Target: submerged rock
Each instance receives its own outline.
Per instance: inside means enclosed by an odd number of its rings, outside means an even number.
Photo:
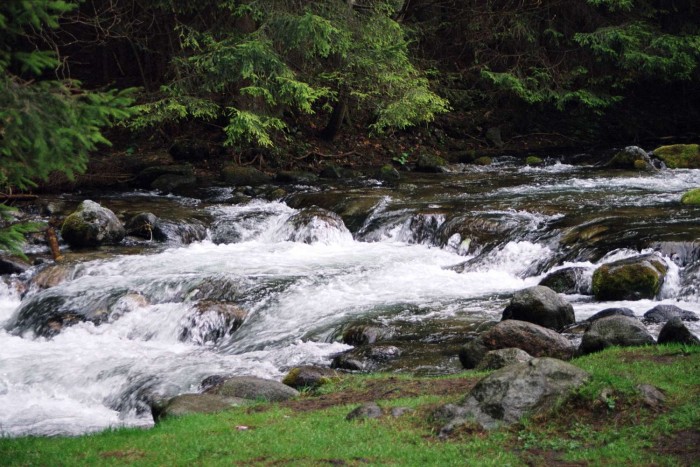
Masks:
[[[653,151],[653,155],[663,161],[670,169],[686,168],[695,169],[700,168],[700,145],[696,144],[677,144],[673,145],[661,146]]]
[[[683,321],[698,321],[700,318],[692,311],[682,309],[674,305],[668,305],[662,304],[656,306],[644,313],[643,317],[643,321],[648,324],[654,324],[663,323],[677,317]]]
[[[544,277],[540,282],[539,285],[548,287],[558,293],[567,294],[592,294],[592,287],[591,276],[587,268],[579,267],[568,267],[553,272]]]
[[[444,412],[451,413],[451,418],[441,430],[441,436],[445,436],[462,424],[474,422],[486,429],[493,429],[503,425],[510,425],[517,422],[525,415],[531,415],[548,409],[572,391],[587,382],[590,376],[586,371],[560,360],[549,358],[536,358],[528,362],[511,365],[496,371],[479,382],[468,395],[463,403]]]
[[[514,293],[510,303],[503,312],[502,319],[507,320],[511,319],[530,322],[548,328],[558,330],[575,322],[573,306],[550,288],[543,286],[536,286],[520,290]]]
[[[273,402],[285,401],[298,396],[298,391],[280,382],[251,376],[235,376],[224,380],[223,382],[210,388],[205,392],[208,394],[213,394],[221,396]]]
[[[125,229],[115,214],[110,210],[90,200],[85,200],[78,206],[77,210],[66,218],[61,229],[62,238],[71,246],[77,248],[98,246],[104,244],[115,244],[120,242],[125,236]]]
[[[554,331],[532,323],[515,320],[507,320],[499,323],[463,346],[459,352],[459,357],[464,368],[470,369],[476,367],[488,351],[509,348],[520,348],[534,357],[552,357],[567,360],[573,357],[575,350],[571,343],[563,336]]]
[[[658,339],[658,344],[673,343],[678,343],[688,345],[700,345],[700,339],[688,330],[679,317],[672,318],[664,325],[659,334]]]
[[[627,347],[632,346],[652,345],[656,342],[640,320],[624,316],[612,316],[599,319],[593,322],[588,330],[583,336],[579,350],[580,354],[586,354],[600,351],[608,347],[615,346]]]
[[[203,301],[196,304],[193,312],[185,317],[182,324],[183,329],[180,334],[180,341],[188,341],[200,345],[217,343],[237,330],[243,323],[247,316],[247,312],[238,306],[230,303],[210,301]]]
[[[610,300],[629,300],[652,299],[658,294],[664,281],[668,268],[663,259],[655,254],[648,254],[625,259],[605,264],[596,269],[593,275],[592,289],[596,299],[603,301]]]

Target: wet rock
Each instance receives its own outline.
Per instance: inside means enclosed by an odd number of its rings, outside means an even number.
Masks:
[[[169,241],[181,244],[188,244],[205,239],[207,234],[207,229],[201,221],[193,219],[185,219],[175,222],[161,219],[149,212],[143,212],[132,217],[126,224],[126,229],[127,235],[138,237],[151,241],[152,240],[163,242]]]
[[[492,165],[493,161],[491,157],[486,156],[482,156],[477,158],[473,161],[473,164],[480,166],[487,166]]]
[[[532,360],[532,356],[523,350],[516,348],[507,348],[487,352],[483,359],[476,365],[476,370],[494,370],[502,368],[509,365],[526,362]]]
[[[333,241],[342,238],[350,239],[352,236],[344,224],[342,218],[335,213],[318,207],[313,207],[304,209],[293,215],[285,222],[284,230],[287,234],[286,241],[301,242],[310,244],[321,242]]]
[[[597,300],[605,301],[612,300],[629,300],[652,299],[658,294],[664,281],[668,268],[663,259],[655,254],[647,254],[605,264],[596,269],[593,275],[592,289]]]
[[[251,376],[238,376],[229,378],[222,383],[207,390],[206,394],[213,394],[221,396],[273,402],[285,401],[298,396],[298,391],[280,382]]]
[[[422,154],[418,156],[415,170],[419,172],[427,172],[438,173],[445,172],[447,163],[442,157],[436,155]]]
[[[335,165],[328,165],[322,169],[319,175],[321,178],[338,180],[343,178],[343,172],[341,168]]]
[[[643,322],[647,324],[658,324],[663,323],[674,318],[678,318],[684,321],[698,321],[700,318],[692,311],[682,309],[674,305],[661,304],[656,306],[644,313],[643,318]]]
[[[593,322],[588,330],[583,336],[579,351],[580,354],[587,354],[599,351],[611,346],[617,346],[624,347],[633,346],[652,345],[655,343],[653,338],[641,321],[625,316],[610,316],[612,317],[602,318]]]
[[[24,272],[29,269],[30,265],[16,258],[12,258],[3,256],[0,256],[0,275],[15,274],[20,274]]]
[[[164,165],[148,167],[140,172],[136,177],[136,185],[142,188],[151,188],[152,183],[162,176],[169,175],[176,175],[188,177],[194,177],[194,167],[190,164],[182,164],[180,165]]]
[[[592,284],[590,275],[587,268],[579,267],[568,267],[553,272],[544,277],[540,282],[539,285],[548,287],[558,293],[567,294],[592,294]]]
[[[554,331],[532,323],[515,320],[507,320],[501,322],[476,338],[464,345],[459,352],[459,357],[463,366],[468,369],[476,367],[488,351],[509,348],[520,348],[534,357],[552,357],[567,360],[573,357],[575,350],[572,345],[565,337]]]
[[[155,403],[152,407],[152,415],[156,423],[170,417],[175,417],[193,414],[202,414],[219,412],[234,407],[249,404],[253,401],[240,398],[223,396],[212,394],[183,394],[172,398],[163,403]]]
[[[399,172],[396,168],[389,164],[385,164],[378,171],[376,175],[379,180],[388,181],[386,182],[396,181],[400,179],[401,177]]]
[[[445,436],[457,427],[466,423],[474,422],[486,429],[492,429],[505,425],[510,425],[517,422],[525,415],[533,415],[549,409],[556,403],[589,380],[590,376],[586,371],[560,360],[549,358],[537,358],[528,362],[511,365],[496,371],[479,382],[468,395],[463,403],[452,409],[453,417],[441,430],[440,435]]]
[[[661,146],[653,151],[653,155],[664,162],[668,168],[674,169],[685,168],[695,169],[700,168],[700,145],[696,144],[678,144],[674,145]]]
[[[642,149],[636,146],[628,146],[614,155],[612,159],[605,165],[606,168],[636,170],[647,170],[651,171],[655,169],[650,156]]]
[[[489,248],[500,244],[517,232],[520,226],[515,222],[508,221],[497,215],[488,213],[473,215],[462,215],[451,217],[441,224],[437,235],[441,246],[456,242],[456,249],[461,250],[464,254],[481,252]]]
[[[669,257],[674,263],[680,267],[685,267],[700,261],[700,242],[696,241],[690,241],[686,242],[680,241],[663,241],[652,244],[652,248],[663,256]]]
[[[197,178],[193,175],[166,174],[159,177],[151,183],[150,188],[158,191],[162,193],[181,193],[185,190],[196,186]]]
[[[41,289],[47,289],[58,285],[69,280],[73,279],[75,272],[75,266],[71,264],[56,264],[47,266],[40,270],[30,281],[30,287],[33,287]]]
[[[126,223],[125,227],[127,235],[135,236],[149,240],[156,240],[161,241],[165,240],[165,237],[161,230],[157,227],[159,220],[153,213],[147,212],[143,212],[134,216]]]
[[[312,366],[293,367],[282,381],[282,383],[295,389],[310,388],[316,388],[339,379],[339,374],[332,369],[324,367]]]
[[[367,325],[354,325],[343,331],[342,341],[343,343],[354,346],[359,346],[369,344],[373,344],[378,341],[385,340],[392,338],[394,334],[394,330],[392,328]]]
[[[183,287],[182,295],[178,298],[183,301],[192,301],[235,302],[238,295],[239,288],[238,279],[226,276],[202,277],[184,286]]]
[[[353,410],[346,416],[346,420],[350,421],[355,420],[374,419],[379,418],[383,415],[381,408],[374,402],[370,402],[362,405]]]
[[[309,172],[293,171],[279,171],[275,177],[275,181],[282,183],[288,183],[306,185],[313,184],[318,181],[318,177],[314,174]]]
[[[667,321],[660,331],[658,338],[658,344],[677,343],[688,345],[700,345],[700,339],[690,332],[679,317],[674,317]]]
[[[331,368],[343,369],[354,371],[374,371],[380,368],[382,363],[399,358],[402,353],[400,349],[394,346],[386,345],[367,345],[348,351],[336,356],[331,363]]]
[[[222,169],[222,179],[226,184],[236,186],[258,186],[270,183],[272,178],[259,170],[249,166],[228,165]]]
[[[354,193],[350,196],[346,192],[336,192],[308,193],[298,193],[290,196],[286,201],[289,206],[296,209],[300,209],[315,206],[337,213],[343,220],[348,229],[352,232],[357,232],[363,225],[375,208],[383,199],[381,194]]]
[[[115,244],[120,242],[125,236],[125,229],[114,213],[110,210],[90,200],[85,200],[78,206],[77,210],[68,216],[65,220],[61,230],[61,234],[63,238],[70,246],[78,248],[97,246],[104,244]]]
[[[503,312],[502,320],[517,320],[530,322],[545,327],[557,330],[575,322],[573,306],[550,288],[543,286],[536,286],[517,291],[514,293],[510,303]]]
[[[596,313],[587,319],[587,322],[593,322],[599,319],[614,316],[626,316],[632,318],[636,318],[635,314],[631,309],[622,307],[616,308],[608,308]]]
[[[192,313],[186,316],[183,320],[180,336],[180,341],[187,341],[199,345],[219,343],[222,339],[234,333],[243,323],[247,316],[247,312],[238,306],[230,303],[210,301],[203,301],[196,304]]]

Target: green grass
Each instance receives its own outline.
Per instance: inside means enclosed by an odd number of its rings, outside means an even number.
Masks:
[[[376,420],[348,422],[344,418],[357,404],[344,404],[316,410],[301,411],[275,404],[258,404],[252,407],[240,407],[212,415],[197,415],[167,420],[150,430],[125,429],[72,438],[32,438],[0,439],[0,464],[5,465],[301,465],[513,465],[577,462],[598,465],[684,465],[691,459],[700,459],[697,443],[686,446],[687,453],[661,453],[658,448],[662,436],[670,438],[683,431],[697,434],[700,427],[700,347],[661,346],[633,349],[611,349],[574,360],[574,364],[594,374],[591,382],[552,412],[534,416],[512,427],[489,432],[467,426],[446,440],[436,438],[437,425],[429,419],[431,412],[442,403],[459,401],[461,395],[441,396],[430,393],[431,383],[439,380],[396,375],[349,376],[324,387],[321,394],[303,395],[309,402],[343,394],[363,395],[363,391],[391,390],[396,386],[418,382],[428,389],[425,394],[391,399],[389,395],[377,401],[383,408],[410,407],[417,411],[397,419],[387,416]],[[642,404],[635,388],[640,383],[652,384],[666,392],[667,400],[663,409],[648,408]],[[451,380],[485,374],[466,372],[440,380]],[[609,400],[599,397],[605,389]]]

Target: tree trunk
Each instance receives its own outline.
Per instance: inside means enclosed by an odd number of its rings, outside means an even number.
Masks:
[[[321,137],[329,141],[333,141],[337,135],[342,125],[346,118],[347,112],[347,105],[345,100],[341,99],[335,105],[328,122],[325,128],[322,132]]]

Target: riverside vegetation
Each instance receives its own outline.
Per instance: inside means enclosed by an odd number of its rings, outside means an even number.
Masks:
[[[151,430],[124,429],[73,438],[25,438],[0,440],[0,454],[5,465],[59,464],[64,465],[242,464],[349,465],[519,465],[572,463],[628,465],[692,465],[697,459],[700,417],[698,402],[700,383],[700,346],[673,345],[632,348],[612,348],[571,361],[593,375],[588,383],[547,412],[528,417],[507,428],[485,431],[476,426],[464,426],[442,439],[437,436],[441,423],[430,418],[439,405],[460,399],[486,373],[469,371],[448,377],[424,378],[388,374],[346,375],[315,390],[306,391],[298,399],[283,403],[261,403],[207,415],[191,415],[165,420]],[[346,420],[346,416],[358,403],[375,400],[385,413],[380,418],[367,420]],[[637,388],[642,384],[652,385],[664,392],[663,402],[643,396]],[[399,417],[390,416],[391,409],[401,407],[412,409]]]

